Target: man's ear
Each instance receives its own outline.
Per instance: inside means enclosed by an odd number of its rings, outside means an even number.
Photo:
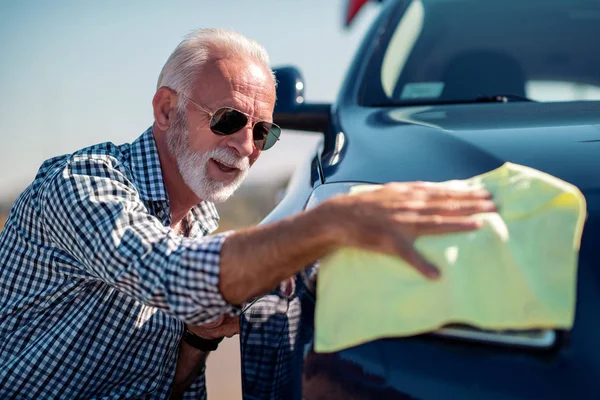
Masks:
[[[167,87],[163,86],[157,90],[152,101],[154,117],[156,123],[159,128],[164,131],[168,130],[171,125],[177,105],[177,95],[175,91]]]

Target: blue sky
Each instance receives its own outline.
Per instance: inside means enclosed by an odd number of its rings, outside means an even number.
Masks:
[[[71,152],[83,146],[105,141],[121,143],[133,140],[152,123],[151,101],[159,71],[170,53],[185,34],[196,28],[215,27],[234,29],[262,43],[270,53],[273,65],[294,64],[300,67],[306,79],[307,101],[330,101],[334,99],[347,67],[365,31],[377,12],[377,5],[368,6],[358,17],[355,25],[348,31],[342,27],[343,0],[203,0],[189,1],[129,0],[80,1],[76,0],[34,1],[0,0],[0,77],[0,198],[22,188],[30,182],[42,161],[55,155]],[[287,131],[275,148],[263,154],[250,173],[249,181],[255,183],[278,177],[288,172],[312,150],[318,138],[313,134],[295,134]]]

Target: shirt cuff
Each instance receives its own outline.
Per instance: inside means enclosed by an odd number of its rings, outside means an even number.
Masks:
[[[193,302],[201,306],[202,312],[186,318],[186,322],[192,324],[204,324],[216,321],[221,315],[226,314],[233,317],[240,315],[242,311],[242,305],[234,305],[227,302],[218,288],[220,280],[220,259],[222,247],[225,240],[233,231],[228,231],[222,233],[188,241],[189,248],[184,253],[184,257],[190,257],[185,264],[194,265],[195,276],[189,278],[186,283],[187,288],[193,295]]]

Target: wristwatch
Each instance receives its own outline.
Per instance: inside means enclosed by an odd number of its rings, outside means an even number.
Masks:
[[[216,350],[219,344],[223,339],[223,337],[216,339],[205,339],[198,336],[189,330],[188,330],[187,326],[184,327],[183,340],[189,345],[197,349],[205,352],[212,351]]]

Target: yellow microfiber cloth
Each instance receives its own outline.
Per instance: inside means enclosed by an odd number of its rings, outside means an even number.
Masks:
[[[585,197],[576,187],[557,178],[531,168],[506,162],[496,170],[469,179],[445,182],[441,184],[459,188],[487,188],[500,208],[498,212],[477,215],[485,221],[484,227],[474,232],[421,237],[414,243],[418,251],[441,270],[442,276],[438,281],[428,281],[400,258],[356,249],[341,249],[322,260],[317,282],[314,347],[316,352],[337,351],[379,338],[409,336],[437,330],[447,324],[459,323],[490,330],[514,329],[570,328],[574,321],[577,264],[580,242],[586,214]],[[374,189],[379,185],[353,186],[351,193]]]

